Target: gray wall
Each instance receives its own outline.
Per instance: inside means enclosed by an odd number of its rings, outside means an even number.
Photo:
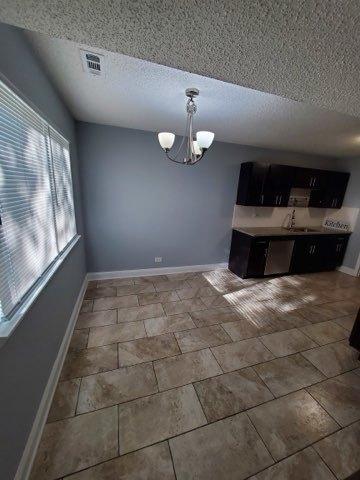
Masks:
[[[86,272],[83,242],[82,239],[74,249],[37,300],[8,341],[0,350],[0,383],[1,387],[0,404],[0,478],[4,480],[13,479],[53,364],[55,359]],[[0,24],[0,72],[43,112],[51,123],[70,140],[78,229],[82,231],[81,211],[78,181],[78,172],[74,125],[72,118],[33,55],[21,31],[15,28]]]
[[[88,271],[93,272],[168,266],[178,266],[226,262],[229,254],[233,208],[235,202],[240,163],[246,161],[264,161],[324,168],[336,168],[335,161],[322,157],[215,142],[203,160],[195,167],[186,167],[168,162],[161,150],[155,133],[79,122],[77,126],[77,132],[84,211]],[[163,264],[154,264],[154,256],[163,256]]]
[[[338,161],[338,167],[351,174],[343,205],[349,207],[355,207],[360,208],[360,158],[345,158]],[[354,269],[356,265],[360,252],[360,216],[359,216],[354,230],[350,238],[343,264],[345,266]]]

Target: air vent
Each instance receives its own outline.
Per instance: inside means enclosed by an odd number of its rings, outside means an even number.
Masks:
[[[91,75],[102,76],[104,75],[104,56],[100,54],[91,52],[90,51],[80,50],[80,53],[82,61],[84,71]]]

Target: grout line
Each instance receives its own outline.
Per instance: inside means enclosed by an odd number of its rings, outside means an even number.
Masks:
[[[317,450],[314,446],[312,446],[316,444],[314,443],[308,448],[311,448],[319,458],[321,462],[323,462],[325,465],[334,476],[335,479],[338,478],[337,476],[330,466],[320,454]],[[334,433],[336,433],[335,431]]]
[[[309,386],[305,388],[304,389],[319,406],[320,408],[324,410],[329,417],[339,426],[339,428],[338,430],[343,428],[343,426],[339,424],[339,423],[329,412],[312,394],[307,390],[312,386]]]
[[[170,445],[169,440],[166,440],[170,454],[171,461],[172,463],[173,469],[175,480],[177,480],[177,475],[175,467],[174,458],[173,460],[173,455]]]
[[[273,456],[270,450],[270,448],[264,440],[259,432],[247,411],[245,412],[244,412],[246,416],[250,422],[258,436],[261,440],[265,448],[268,452],[274,463],[277,463],[276,459]],[[254,408],[256,408],[255,406]]]

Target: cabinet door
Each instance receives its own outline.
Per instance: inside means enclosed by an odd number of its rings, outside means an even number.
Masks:
[[[254,277],[263,276],[264,274],[265,267],[267,256],[269,240],[261,238],[253,240],[251,245],[250,250],[248,262],[247,275],[249,277]]]
[[[264,194],[264,206],[287,206],[289,198],[291,186],[292,185],[294,168],[284,165],[275,165],[270,165],[266,175],[263,194]]]
[[[346,235],[338,235],[328,238],[325,252],[326,260],[326,269],[333,269],[342,264],[346,249],[349,237]]]
[[[299,188],[320,188],[323,183],[324,179],[323,174],[324,172],[320,170],[304,168],[296,168],[294,175],[294,187]]]
[[[238,189],[237,200],[237,205],[242,205],[259,206],[264,205],[263,187],[268,167],[267,165],[254,162],[246,162],[241,165],[240,172]]]
[[[296,239],[295,243],[291,267],[291,271],[294,273],[303,273],[321,271],[323,268],[323,260],[324,250],[322,240],[316,237],[309,237],[307,238]]]
[[[327,208],[341,208],[345,194],[350,174],[343,172],[329,172],[327,186]]]

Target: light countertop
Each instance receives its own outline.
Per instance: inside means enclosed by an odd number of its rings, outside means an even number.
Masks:
[[[253,237],[264,236],[293,236],[316,235],[324,235],[326,234],[343,235],[341,234],[348,235],[352,232],[342,230],[334,229],[328,229],[321,226],[316,227],[306,227],[312,230],[307,232],[301,231],[294,231],[290,230],[280,227],[233,227],[233,230],[235,230]]]

